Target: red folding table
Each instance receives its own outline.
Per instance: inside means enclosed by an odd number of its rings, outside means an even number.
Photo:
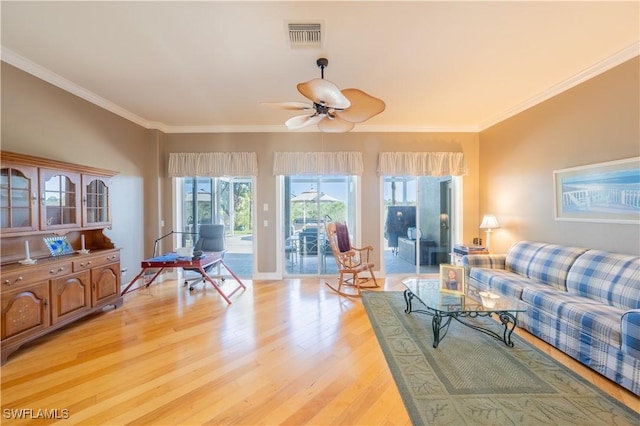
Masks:
[[[231,304],[230,297],[239,290],[246,288],[240,279],[225,263],[223,257],[224,252],[206,252],[201,258],[182,257],[175,253],[171,253],[148,259],[142,261],[141,266],[142,270],[127,286],[122,292],[121,295],[143,288],[148,288],[162,272],[166,268],[183,268],[197,269],[202,275],[205,280],[211,284],[227,303]],[[228,294],[225,294],[215,280],[210,277],[205,271],[207,267],[219,265],[223,266],[237,282],[238,286]],[[150,281],[143,286],[139,286],[132,288],[133,284],[143,276],[147,269],[154,269],[158,267],[158,271],[153,276]]]

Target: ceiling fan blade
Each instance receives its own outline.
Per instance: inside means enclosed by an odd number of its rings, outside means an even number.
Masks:
[[[334,83],[324,79],[317,78],[310,81],[298,84],[297,87],[300,93],[315,103],[338,109],[345,109],[350,107],[351,103]]]
[[[313,105],[307,103],[299,102],[262,102],[262,106],[263,105],[280,109],[289,110],[305,110],[309,109],[309,110],[313,109]]]
[[[351,107],[343,111],[336,111],[336,115],[347,121],[358,123],[365,121],[382,112],[385,108],[385,103],[380,99],[374,97],[362,91],[362,90],[350,88],[350,89],[341,90],[345,97],[349,99],[351,103]]]
[[[312,115],[302,115],[296,116],[291,118],[285,122],[286,127],[291,130],[294,130],[313,125],[321,121],[325,117],[317,114]]]
[[[333,118],[326,117],[318,123],[318,129],[323,132],[330,133],[344,133],[349,131],[353,129],[355,125],[354,123],[342,119],[337,116]]]

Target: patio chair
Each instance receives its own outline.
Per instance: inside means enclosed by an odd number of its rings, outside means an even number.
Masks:
[[[325,227],[329,243],[338,267],[339,277],[337,289],[325,280],[325,284],[338,294],[350,297],[361,297],[361,289],[374,288],[379,287],[373,272],[374,264],[369,262],[369,256],[374,247],[368,246],[361,248],[352,247],[350,240],[347,225],[339,222],[329,222]],[[353,289],[347,292],[343,291],[343,286]],[[365,284],[372,280],[374,284]],[[368,276],[359,276],[364,273]]]

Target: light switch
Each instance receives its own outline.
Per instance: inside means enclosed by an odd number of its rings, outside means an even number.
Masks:
[[[263,211],[265,211],[265,212],[269,210],[269,206],[268,203],[264,203],[263,206]]]
[[[268,227],[268,220],[264,220],[263,225],[265,226],[263,227]]]

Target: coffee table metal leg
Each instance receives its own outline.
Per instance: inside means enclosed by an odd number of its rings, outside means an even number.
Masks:
[[[442,324],[443,316],[437,310],[433,315],[432,326],[434,337],[433,348],[437,348],[439,344],[445,337],[448,331],[451,321],[454,317],[449,315],[445,315],[446,319],[444,324]]]
[[[405,313],[411,313],[412,309],[412,305],[411,302],[414,296],[414,294],[408,289],[404,291],[404,297],[406,305]]]
[[[437,348],[440,341],[440,328],[442,317],[437,313],[433,316],[432,325],[433,333],[434,337],[433,348]]]
[[[508,346],[513,347],[514,345],[513,341],[511,340],[511,336],[513,332],[517,325],[515,316],[508,312],[502,312],[498,314],[498,315],[501,322],[504,328],[503,337],[503,342]]]

